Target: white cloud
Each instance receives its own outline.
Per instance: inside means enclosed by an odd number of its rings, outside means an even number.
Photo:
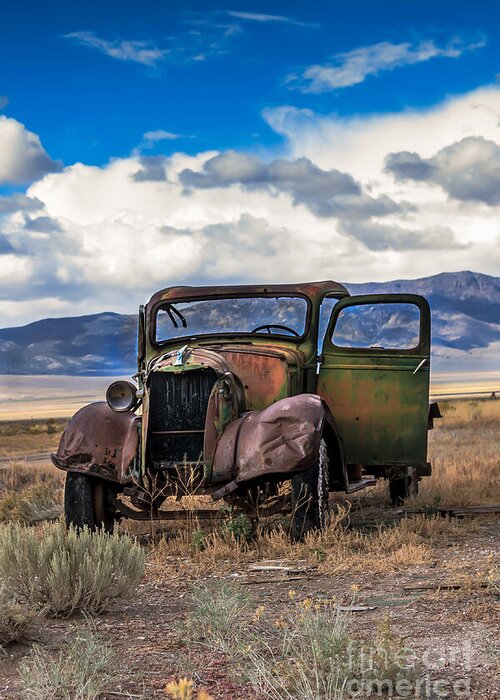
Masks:
[[[296,20],[287,16],[279,15],[273,15],[260,13],[233,11],[227,11],[224,13],[234,18],[262,23],[280,23],[299,26],[317,26]]]
[[[425,181],[439,185],[453,198],[464,201],[477,201],[493,206],[500,205],[500,146],[492,141],[480,136],[470,136],[441,149],[433,158],[423,160],[417,153],[403,152],[389,154],[386,158],[386,171],[392,174],[398,181],[411,180],[419,182]]]
[[[397,44],[389,42],[382,42],[368,46],[357,48],[351,51],[337,54],[333,56],[331,63],[309,66],[298,76],[294,74],[287,77],[287,84],[304,92],[319,93],[348,87],[361,83],[369,76],[374,75],[400,67],[427,61],[433,58],[440,57],[457,58],[465,52],[482,47],[486,43],[482,40],[468,45],[456,40],[443,47],[439,47],[431,40],[425,40],[414,46],[408,42]]]
[[[182,135],[160,129],[158,130],[148,131],[143,134],[143,138],[145,142],[155,143],[159,141],[166,140],[174,140],[182,137]]]
[[[107,56],[123,61],[129,61],[139,63],[148,66],[153,66],[164,59],[169,52],[165,49],[160,49],[151,42],[142,40],[108,40],[100,38],[90,31],[81,31],[65,34],[63,38],[73,40],[82,45],[99,50]]]
[[[157,288],[174,284],[268,281],[283,282],[330,278],[355,282],[425,276],[447,270],[472,269],[498,276],[500,231],[496,193],[497,150],[500,146],[500,88],[489,88],[447,101],[430,110],[341,120],[283,107],[266,113],[269,123],[286,138],[282,157],[265,159],[243,153],[210,151],[191,156],[179,152],[168,156],[118,158],[101,167],[77,164],[44,176],[29,187],[26,193],[0,199],[1,232],[0,247],[0,313],[10,314],[10,302],[17,311],[12,325],[48,315],[69,315],[111,310],[131,312]],[[420,160],[439,168],[440,180],[418,177]],[[470,171],[480,187],[480,197],[464,191],[464,179]],[[395,153],[398,171],[385,171]],[[417,154],[419,160],[403,156],[404,152]]]
[[[46,173],[55,171],[60,169],[60,164],[51,160],[41,144],[40,139],[37,135],[27,130],[24,125],[14,119],[0,115],[0,184],[21,184],[33,181],[41,177]]]

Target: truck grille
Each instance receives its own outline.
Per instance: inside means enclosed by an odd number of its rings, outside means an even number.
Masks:
[[[173,464],[180,464],[185,460],[189,462],[196,462],[202,458],[205,421],[208,400],[216,379],[216,373],[209,369],[178,374],[157,372],[152,374],[150,378],[149,439],[149,458],[156,468],[165,468]]]

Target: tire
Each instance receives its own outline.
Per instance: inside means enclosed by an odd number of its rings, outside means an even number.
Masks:
[[[92,532],[100,528],[109,533],[113,532],[114,520],[114,512],[107,503],[107,497],[110,489],[104,481],[90,477],[86,474],[68,472],[66,476],[64,503],[66,527],[72,526],[79,530],[87,526]]]
[[[291,482],[292,517],[291,532],[293,539],[302,540],[309,532],[324,528],[328,506],[328,457],[326,444],[323,439],[320,444],[319,456],[317,461],[312,467],[293,476]]]
[[[389,490],[391,502],[394,505],[403,505],[408,498],[416,496],[418,493],[418,476],[415,468],[409,468],[405,473],[401,472],[389,479]]]

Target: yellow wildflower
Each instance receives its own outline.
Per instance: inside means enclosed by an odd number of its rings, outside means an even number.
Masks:
[[[265,610],[265,606],[261,605],[256,608],[256,609],[253,616],[253,620],[254,622],[258,622],[261,618]]]
[[[185,677],[177,681],[173,681],[166,684],[165,690],[168,695],[174,700],[192,700],[192,693],[193,681],[188,679]]]

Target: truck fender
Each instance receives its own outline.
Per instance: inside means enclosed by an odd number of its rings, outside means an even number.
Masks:
[[[291,475],[309,468],[315,463],[318,458],[321,440],[325,429],[329,454],[342,458],[342,452],[339,441],[336,445],[331,442],[335,434],[334,423],[328,409],[320,397],[314,394],[301,394],[296,396],[285,398],[264,409],[251,411],[227,425],[218,442],[214,457],[213,473],[214,481],[232,481],[239,483],[272,475]]]
[[[138,447],[138,429],[140,420],[132,411],[122,412],[113,411],[106,402],[96,402],[83,407],[73,416],[63,433],[57,452],[51,455],[52,462],[57,467],[66,471],[84,473],[121,484],[133,482],[130,467],[137,455]]]

